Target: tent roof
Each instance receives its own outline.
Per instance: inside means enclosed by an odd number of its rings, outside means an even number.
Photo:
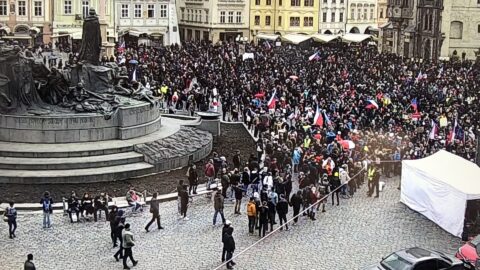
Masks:
[[[405,165],[412,167],[430,177],[436,180],[444,183],[467,195],[468,200],[480,199],[480,168],[476,164],[444,150],[441,150],[436,153],[426,158],[415,160],[405,160],[403,161]]]
[[[313,37],[309,35],[297,34],[288,34],[283,36],[282,35],[282,39],[286,41],[297,45],[312,38]]]
[[[259,33],[257,36],[258,39],[261,39],[274,41],[278,39],[279,37],[279,35],[271,34]]]
[[[367,39],[372,37],[371,35],[365,34],[347,33],[341,37],[343,41],[347,42],[351,42],[358,43],[365,41]]]
[[[325,43],[327,43],[340,37],[337,35],[325,34],[321,34],[317,33],[310,36],[314,39],[314,41]]]

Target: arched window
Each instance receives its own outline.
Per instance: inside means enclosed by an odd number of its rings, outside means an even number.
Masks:
[[[450,38],[453,39],[462,39],[463,33],[463,23],[459,21],[452,21],[450,27]]]
[[[28,35],[29,29],[28,27],[24,25],[19,25],[21,26],[17,26],[15,29],[15,33],[27,33]]]

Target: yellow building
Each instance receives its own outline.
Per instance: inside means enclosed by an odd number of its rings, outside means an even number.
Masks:
[[[318,33],[319,19],[319,0],[250,0],[250,33],[253,40],[260,33],[285,35],[291,33],[298,33],[311,34]]]
[[[102,34],[102,42],[106,45],[108,41],[110,46],[116,39],[116,34],[114,22],[114,0],[54,0],[54,8],[53,31],[52,41],[54,45],[61,43],[62,44],[72,46],[75,51],[75,48],[80,42],[82,35],[82,31],[83,19],[88,15],[90,8],[94,8],[99,18]]]

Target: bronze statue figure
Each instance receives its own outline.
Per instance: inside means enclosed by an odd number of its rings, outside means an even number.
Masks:
[[[79,53],[79,61],[90,63],[94,65],[98,65],[100,60],[100,56],[102,44],[102,41],[100,27],[98,16],[97,16],[94,8],[90,8],[88,16],[84,19],[82,36],[82,40],[81,47]]]

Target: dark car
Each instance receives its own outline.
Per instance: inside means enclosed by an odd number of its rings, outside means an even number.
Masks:
[[[469,262],[477,267],[477,269],[480,269],[480,234],[473,239],[472,240],[461,247],[459,249],[455,255],[456,258]]]
[[[473,267],[454,257],[446,255],[440,252],[425,249],[418,247],[413,247],[397,251],[384,258],[380,263],[366,268],[363,270],[456,270],[473,269]]]

